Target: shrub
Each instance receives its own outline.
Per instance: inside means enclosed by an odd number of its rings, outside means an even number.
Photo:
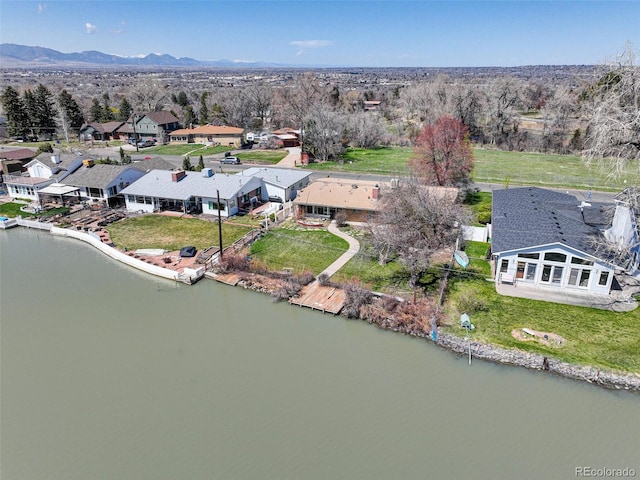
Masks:
[[[491,205],[483,205],[477,209],[477,215],[478,223],[485,225],[491,222],[491,216],[492,210]]]
[[[469,314],[488,310],[488,304],[486,299],[481,292],[473,288],[465,290],[459,294],[456,301],[458,310],[462,313],[467,313]]]
[[[245,253],[236,253],[226,252],[223,257],[219,259],[216,269],[220,272],[223,273],[234,271],[249,271],[250,267],[250,263]]]
[[[345,212],[341,211],[340,211],[336,213],[334,217],[336,224],[338,227],[342,227],[346,226],[346,224],[347,216]]]
[[[361,308],[371,303],[373,298],[373,294],[358,283],[352,282],[346,284],[344,288],[346,296],[343,311],[347,318],[359,318],[360,314]]]

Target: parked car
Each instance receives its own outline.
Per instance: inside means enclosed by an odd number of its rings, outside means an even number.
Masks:
[[[155,145],[155,143],[153,140],[149,139],[145,140],[142,140],[138,142],[138,146],[141,147],[150,147]]]
[[[241,164],[240,159],[234,156],[226,156],[220,160],[220,163],[225,164]]]
[[[283,201],[281,197],[277,196],[269,196],[268,198],[269,202],[279,203],[283,203]]]

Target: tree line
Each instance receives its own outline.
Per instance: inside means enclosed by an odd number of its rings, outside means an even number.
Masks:
[[[604,66],[600,76],[589,81],[580,79],[555,85],[513,77],[493,78],[482,77],[475,81],[439,75],[435,78],[413,78],[402,85],[371,81],[360,86],[344,85],[316,72],[299,72],[281,83],[268,83],[258,79],[239,86],[220,81],[202,82],[188,87],[166,83],[151,75],[145,75],[89,98],[77,94],[75,99],[65,88],[53,93],[42,84],[22,89],[9,85],[2,92],[1,101],[10,137],[34,136],[49,138],[55,134],[70,138],[75,137],[84,122],[127,121],[133,112],[170,110],[186,128],[200,124],[231,125],[259,131],[287,127],[300,129],[305,152],[320,161],[339,160],[347,146],[366,148],[393,145],[416,146],[426,126],[435,126],[440,119],[449,118],[462,123],[472,144],[507,150],[584,154],[589,161],[611,156],[623,164],[629,159],[638,159],[638,67],[633,49],[628,45],[624,52],[609,65]],[[380,100],[379,108],[366,112],[364,106],[367,100]]]

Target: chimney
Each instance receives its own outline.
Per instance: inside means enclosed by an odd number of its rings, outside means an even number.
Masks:
[[[380,188],[378,184],[377,184],[373,187],[372,192],[372,199],[374,200],[378,200],[380,195]]]
[[[58,155],[52,155],[51,157],[51,161],[55,164],[60,164],[60,156]]]
[[[183,178],[186,176],[186,172],[183,170],[172,171],[172,181],[174,182],[178,182]]]

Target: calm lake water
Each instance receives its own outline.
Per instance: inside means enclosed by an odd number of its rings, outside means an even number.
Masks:
[[[0,232],[1,479],[5,480],[174,479],[572,479],[576,468],[633,468],[640,477],[640,395],[611,391],[541,373],[476,361],[469,367],[466,357],[458,357],[428,342],[377,329],[373,326],[271,301],[269,297],[204,280],[193,286],[179,285],[152,277],[118,264],[81,242],[20,228]]]

